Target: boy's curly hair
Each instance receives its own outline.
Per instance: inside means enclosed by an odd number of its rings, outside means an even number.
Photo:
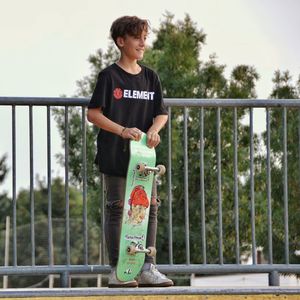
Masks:
[[[139,37],[142,33],[144,30],[147,34],[150,27],[148,20],[137,18],[139,17],[133,16],[124,16],[115,20],[112,24],[110,30],[110,34],[112,38],[117,46],[117,38],[120,37],[124,37],[127,35],[135,37]]]

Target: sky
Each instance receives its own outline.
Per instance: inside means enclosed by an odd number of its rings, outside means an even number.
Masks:
[[[228,79],[234,67],[240,64],[247,64],[255,67],[260,76],[257,86],[257,98],[268,98],[272,89],[272,78],[275,70],[289,70],[295,82],[300,73],[300,41],[299,37],[300,19],[298,15],[300,10],[300,0],[163,0],[140,1],[122,0],[109,1],[95,0],[0,0],[0,96],[36,96],[55,97],[63,95],[72,96],[77,92],[76,81],[91,73],[87,57],[100,48],[105,51],[109,42],[109,29],[112,22],[121,15],[135,15],[149,20],[152,28],[158,28],[167,10],[174,15],[174,20],[182,20],[186,13],[207,35],[206,44],[200,54],[200,60],[207,61],[210,54],[216,53],[218,63],[226,65],[226,75]],[[28,109],[17,108],[17,137],[17,188],[29,186]],[[37,107],[34,111],[34,140],[35,172],[42,178],[46,176],[46,138],[45,109]],[[4,153],[8,153],[8,163],[11,167],[11,112],[10,108],[0,106],[0,158]],[[52,124],[54,135],[52,141],[53,153],[61,152],[60,141],[54,124]],[[11,171],[4,185],[0,186],[0,190],[11,190]],[[53,158],[53,175],[59,174],[60,171]],[[156,35],[152,33],[149,38],[150,45]]]

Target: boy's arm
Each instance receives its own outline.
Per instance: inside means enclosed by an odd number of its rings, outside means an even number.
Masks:
[[[99,128],[103,129],[110,132],[120,136],[125,139],[129,139],[138,140],[141,138],[141,134],[142,132],[137,128],[127,128],[116,123],[111,120],[105,116],[104,116],[102,111],[101,108],[89,108],[87,113],[87,117],[88,121],[92,123]]]
[[[150,148],[155,147],[160,143],[160,139],[159,132],[164,126],[166,123],[168,119],[168,115],[159,115],[155,117],[152,125],[149,129],[147,133],[147,143]]]

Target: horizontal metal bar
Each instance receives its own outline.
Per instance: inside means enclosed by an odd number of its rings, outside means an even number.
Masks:
[[[254,265],[226,264],[204,264],[206,265],[198,264],[191,264],[189,265],[157,265],[157,268],[164,273],[172,274],[190,274],[194,273],[203,274],[221,274],[244,273],[268,273],[274,271],[289,273],[300,273],[300,264],[258,264]],[[43,265],[38,266],[29,266],[7,267],[0,267],[0,275],[25,275],[58,274],[68,272],[71,274],[78,274],[109,273],[111,269],[109,265],[57,265],[53,266]]]
[[[0,275],[30,275],[34,276],[37,275],[56,274],[60,274],[66,272],[77,274],[84,274],[88,273],[90,274],[94,273],[98,274],[103,273],[110,273],[111,269],[110,265],[55,265],[51,266],[45,265],[38,265],[34,266],[22,266],[12,267],[14,266],[8,267],[0,267]]]
[[[300,99],[196,99],[190,98],[192,99],[184,98],[180,99],[174,98],[169,98],[164,100],[167,106],[176,106],[199,107],[254,107],[260,108],[271,107],[300,107]]]
[[[245,273],[268,273],[274,271],[289,273],[298,273],[300,269],[300,264],[293,264],[295,265],[287,264],[272,264],[274,265],[266,264],[247,265],[235,264],[208,264],[204,265],[198,264],[191,264],[189,265],[157,265],[157,267],[161,272],[171,274],[171,273],[176,274],[189,274],[193,273],[197,274],[209,274],[213,275],[220,274]]]
[[[88,105],[90,99],[86,98],[77,98],[73,97],[73,98],[51,97],[0,97],[0,105],[11,105],[24,106],[28,105],[41,106],[84,106]]]
[[[258,107],[300,107],[300,99],[207,99],[185,98],[166,98],[164,103],[168,106],[172,107],[176,106],[197,107],[195,106],[202,107]],[[87,106],[89,102],[90,98],[79,98],[71,97],[73,98],[50,97],[6,97],[0,96],[0,105],[19,105],[54,106]]]

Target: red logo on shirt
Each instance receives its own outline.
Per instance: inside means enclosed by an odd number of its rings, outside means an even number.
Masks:
[[[114,97],[116,100],[120,100],[123,96],[123,92],[122,89],[118,88],[115,88],[113,92]]]

